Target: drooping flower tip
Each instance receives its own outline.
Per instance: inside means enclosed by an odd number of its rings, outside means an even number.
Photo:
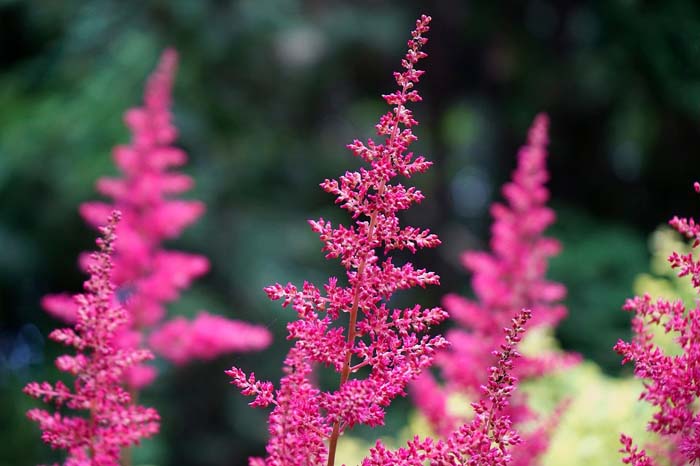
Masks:
[[[411,36],[415,37],[419,35],[427,33],[429,30],[429,24],[432,19],[432,17],[428,15],[422,14],[420,18],[416,20],[416,27]]]
[[[524,332],[525,328],[525,324],[532,318],[532,311],[529,309],[523,309],[512,319],[513,327],[513,333],[518,335]]]

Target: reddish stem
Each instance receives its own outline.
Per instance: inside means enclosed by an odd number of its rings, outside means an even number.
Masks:
[[[340,387],[349,379],[352,355],[352,350],[356,336],[356,328],[359,305],[360,293],[360,287],[366,266],[367,260],[367,253],[362,258],[358,268],[356,283],[353,292],[353,303],[350,312],[350,320],[348,326],[347,348],[346,349],[345,361],[341,370]],[[334,466],[337,443],[340,432],[340,421],[335,421],[329,443],[328,466]],[[370,218],[367,235],[368,246],[371,250],[371,240],[376,224],[378,212],[373,210]],[[385,182],[382,180],[377,193],[378,198],[383,195],[385,188]]]
[[[360,284],[362,283],[367,261],[367,253],[362,258],[359,265],[353,292],[353,303],[350,312],[350,320],[348,326],[348,335],[345,361],[341,370],[340,387],[349,379],[352,355],[356,333],[357,316],[360,296]],[[390,156],[393,165],[395,158],[395,148],[394,144],[399,134],[399,125],[404,108],[401,104],[395,107],[395,118],[392,133],[388,139],[386,147],[389,147],[392,152]],[[340,434],[340,421],[336,421],[333,425],[333,429],[329,441],[329,449],[327,466],[334,466],[338,439]],[[370,221],[367,234],[367,247],[371,250],[372,235],[376,226],[378,211],[374,209],[370,216]],[[385,192],[386,180],[382,180],[377,191],[377,199],[381,198]],[[404,83],[401,88],[401,93],[404,97],[407,91],[413,84]]]

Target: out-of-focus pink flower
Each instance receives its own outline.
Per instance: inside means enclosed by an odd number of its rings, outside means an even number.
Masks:
[[[42,431],[42,439],[54,448],[68,450],[66,465],[84,465],[119,466],[122,448],[139,443],[140,439],[155,435],[159,428],[159,416],[155,409],[134,405],[128,392],[122,388],[124,372],[153,357],[150,351],[143,349],[125,348],[117,342],[119,331],[129,321],[126,310],[114,302],[115,287],[111,282],[112,267],[111,256],[114,252],[115,230],[120,214],[115,212],[109,217],[107,226],[100,229],[103,236],[97,240],[99,251],[92,254],[88,271],[91,277],[84,283],[85,294],[75,295],[75,327],[55,330],[49,336],[53,340],[75,348],[75,354],[58,356],[55,366],[76,378],[72,388],[59,381],[54,384],[31,382],[23,389],[28,395],[56,405],[59,411],[52,413],[42,409],[30,409],[27,414],[30,419],[38,423]],[[84,415],[70,415],[61,409],[83,411]]]
[[[561,302],[566,292],[564,285],[546,280],[548,259],[559,252],[560,246],[556,240],[544,236],[545,229],[554,221],[555,215],[547,205],[549,194],[545,184],[548,179],[546,167],[546,153],[548,119],[543,113],[536,117],[530,129],[527,144],[518,152],[518,164],[511,181],[504,185],[502,191],[506,202],[492,205],[491,252],[467,251],[461,257],[462,264],[472,273],[472,287],[476,296],[474,301],[455,294],[445,295],[442,303],[459,326],[448,331],[447,338],[451,344],[448,350],[437,355],[436,362],[446,383],[441,388],[426,371],[413,388],[414,402],[431,423],[434,430],[443,436],[447,436],[463,421],[456,416],[440,414],[446,405],[446,399],[450,393],[463,393],[471,397],[477,396],[486,380],[486,368],[494,364],[493,351],[503,343],[503,327],[523,308],[532,309],[532,326],[542,325],[555,326],[567,313]],[[516,379],[536,377],[578,361],[578,355],[552,353],[520,358],[514,368]],[[523,441],[513,453],[513,463],[522,466],[533,464],[545,449],[533,446],[547,445],[543,435],[549,430],[542,428],[532,430],[532,435],[523,434]],[[520,395],[514,397],[508,409],[509,418],[516,423],[531,419],[533,415],[524,397]],[[430,395],[420,393],[428,388]],[[554,417],[542,425],[550,424]]]
[[[224,353],[253,351],[263,349],[271,343],[271,334],[265,327],[252,325],[245,322],[228,319],[201,311],[192,322],[182,317],[178,317],[166,323],[150,335],[149,344],[157,352],[176,364],[184,364],[193,359],[210,360]]]
[[[159,331],[166,313],[166,305],[178,299],[193,281],[209,270],[209,261],[205,256],[164,249],[162,241],[179,236],[182,230],[197,220],[205,210],[204,204],[198,201],[179,199],[175,196],[191,189],[194,183],[190,176],[171,170],[186,163],[187,155],[174,145],[177,135],[171,112],[171,96],[177,57],[175,50],[169,49],[163,53],[158,67],[147,81],[143,106],[127,110],[124,119],[131,132],[131,144],[116,147],[113,152],[114,161],[123,174],[118,178],[101,178],[97,183],[98,192],[109,198],[111,202],[87,202],[80,207],[80,212],[86,222],[94,226],[102,225],[112,210],[116,208],[123,212],[115,245],[113,280],[116,286],[116,299],[128,310],[129,326],[124,331],[136,332],[138,338],[118,338],[125,348],[138,347],[153,341],[164,341],[156,335],[148,337],[151,333],[165,332],[172,338],[177,325]],[[187,334],[178,336],[174,341],[185,340],[189,343],[176,349],[164,344],[152,347],[160,355],[177,363],[198,359],[210,359],[224,353],[260,349],[272,338],[266,329],[252,325],[249,330],[243,322],[217,317],[221,328],[211,325],[200,325],[196,339],[190,327]],[[70,322],[75,310],[62,295],[49,295],[41,302],[48,312]],[[125,381],[134,388],[140,388],[152,382],[157,374],[153,367],[135,366],[125,373]],[[80,259],[82,269],[90,268],[90,258],[84,254]],[[258,332],[257,345],[249,344],[252,339],[248,332]],[[242,338],[241,342],[231,341],[221,343],[224,333],[227,338]],[[217,332],[208,339],[201,336],[202,330]]]
[[[72,296],[65,293],[59,294],[47,295],[42,298],[41,303],[42,307],[50,314],[62,321],[72,324],[76,322],[77,316],[78,306]]]

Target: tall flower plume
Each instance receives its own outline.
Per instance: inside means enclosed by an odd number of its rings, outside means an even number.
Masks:
[[[270,382],[263,382],[235,367],[227,372],[244,394],[254,396],[253,406],[274,405],[269,420],[269,439],[266,458],[251,459],[251,465],[334,465],[338,438],[346,430],[358,424],[376,426],[384,423],[385,409],[394,397],[404,394],[406,384],[430,364],[435,351],[447,345],[443,337],[425,335],[429,328],[443,321],[447,314],[440,308],[424,309],[417,305],[403,309],[390,308],[390,299],[395,291],[440,283],[437,275],[408,263],[395,266],[392,251],[407,250],[414,253],[419,249],[438,246],[440,240],[429,231],[411,226],[400,227],[397,214],[425,198],[418,189],[391,182],[400,175],[406,178],[428,169],[431,163],[422,156],[416,156],[407,149],[416,139],[411,128],[417,124],[406,104],[422,100],[414,87],[424,72],[415,68],[416,63],[427,55],[421,50],[431,17],[423,16],[417,22],[402,63],[403,71],[394,74],[399,90],[383,96],[392,109],[381,117],[376,129],[384,143],[354,140],[348,147],[354,155],[364,160],[370,166],[321,183],[323,189],[336,197],[336,203],[351,214],[354,224],[334,226],[324,218],[309,222],[313,231],[319,234],[327,259],[339,259],[346,272],[347,285],[333,276],[321,289],[307,282],[301,287],[276,284],[265,289],[269,297],[293,308],[298,319],[288,324],[288,339],[295,341],[284,362],[284,375],[276,390]],[[322,390],[314,382],[313,372],[317,366],[328,366],[340,375],[339,387],[335,390]]]
[[[555,219],[554,213],[546,204],[550,194],[545,185],[548,178],[546,167],[547,115],[539,114],[530,128],[527,144],[518,152],[518,164],[511,181],[504,185],[502,192],[506,200],[505,204],[497,203],[492,206],[491,252],[464,252],[461,263],[472,273],[472,287],[477,299],[470,300],[451,293],[444,297],[443,304],[459,327],[448,332],[447,337],[451,344],[448,350],[439,354],[436,359],[446,385],[442,388],[428,372],[423,375],[413,385],[414,400],[438,434],[446,435],[463,421],[447,410],[447,396],[451,393],[463,393],[472,398],[478,397],[481,387],[485,382],[485,369],[494,364],[493,350],[503,343],[502,328],[523,308],[532,309],[532,326],[542,325],[555,326],[566,314],[566,310],[560,302],[566,291],[563,285],[545,279],[548,259],[559,252],[561,246],[555,239],[544,236],[544,231]],[[549,354],[520,358],[514,369],[517,379],[539,376],[558,367],[575,362],[578,357]],[[543,423],[529,435],[523,435],[523,443],[514,452],[514,464],[524,465],[531,464],[546,447],[546,438],[555,418]],[[508,414],[514,422],[526,421],[532,414],[521,394],[513,398]]]
[[[64,414],[59,411],[52,413],[42,409],[31,409],[27,414],[30,419],[38,423],[42,431],[42,439],[54,448],[68,450],[67,466],[119,466],[121,448],[139,443],[139,439],[157,434],[159,427],[159,416],[155,409],[134,405],[130,395],[121,385],[123,373],[134,365],[153,357],[149,350],[124,348],[117,342],[118,330],[128,322],[128,314],[115,298],[115,288],[111,281],[114,270],[111,257],[114,253],[115,229],[121,214],[115,211],[111,214],[105,227],[99,228],[103,236],[97,240],[98,251],[91,254],[88,269],[90,277],[84,284],[85,293],[74,296],[76,306],[75,327],[54,330],[49,338],[75,349],[75,355],[62,355],[56,359],[56,367],[76,378],[72,388],[59,381],[54,384],[31,382],[23,389],[28,395],[63,408],[85,412],[85,416]]]
[[[658,408],[648,426],[648,430],[658,433],[663,440],[655,449],[664,451],[664,455],[673,465],[696,464],[700,461],[700,413],[698,406],[700,395],[700,306],[697,301],[694,308],[688,310],[681,300],[671,301],[661,298],[654,301],[649,294],[628,299],[623,308],[635,314],[632,320],[633,338],[631,342],[619,341],[614,348],[623,358],[623,363],[633,362],[635,376],[644,380],[644,388],[639,398]],[[668,259],[671,267],[678,270],[679,277],[689,276],[694,288],[700,292],[700,262],[692,250],[686,254],[672,253]],[[657,464],[645,450],[640,450],[629,436],[622,434],[621,439],[624,463],[636,466],[648,466]],[[674,217],[669,223],[673,228],[692,241],[693,250],[700,245],[700,226],[692,219]],[[668,354],[654,342],[653,326],[662,327],[666,334],[673,334],[679,354]],[[693,184],[696,192],[700,193],[700,182]]]
[[[116,147],[113,153],[116,164],[122,173],[121,178],[101,178],[97,184],[97,191],[113,200],[109,202],[88,202],[81,206],[80,213],[90,225],[97,226],[104,223],[111,210],[116,208],[123,212],[123,219],[119,226],[114,259],[114,282],[117,287],[117,295],[129,313],[129,325],[120,334],[119,339],[125,347],[149,346],[161,356],[177,364],[183,364],[193,359],[209,359],[228,352],[263,349],[271,342],[271,336],[266,328],[201,312],[192,322],[180,317],[163,323],[167,303],[177,300],[181,292],[190,286],[191,282],[208,271],[210,263],[204,256],[165,249],[162,242],[176,237],[203,214],[205,208],[203,202],[173,198],[173,196],[188,191],[194,184],[189,176],[169,169],[185,164],[187,157],[184,151],[174,146],[178,131],[172,123],[171,96],[177,60],[176,51],[169,49],[163,53],[159,65],[147,81],[143,106],[127,110],[124,119],[132,134],[130,145]],[[43,305],[52,314],[70,321],[75,318],[75,304],[65,295],[51,295],[44,298]],[[131,369],[125,376],[130,387],[139,388],[150,383],[156,375],[153,367],[141,365]],[[90,262],[82,257],[81,263],[85,268]]]

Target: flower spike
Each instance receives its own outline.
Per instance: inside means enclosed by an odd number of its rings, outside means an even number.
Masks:
[[[486,369],[495,362],[492,352],[503,343],[502,329],[523,308],[532,309],[532,320],[528,328],[540,325],[554,327],[566,314],[566,309],[560,302],[567,290],[562,285],[545,278],[549,258],[559,253],[560,245],[556,240],[544,235],[545,230],[555,220],[554,212],[546,205],[550,195],[546,185],[549,176],[546,165],[549,119],[544,113],[535,117],[528,133],[527,143],[518,151],[517,165],[511,180],[502,187],[505,202],[492,205],[491,250],[487,252],[467,251],[461,257],[463,265],[471,272],[475,300],[470,300],[455,294],[447,294],[442,303],[459,326],[446,333],[451,347],[435,359],[445,383],[441,387],[428,371],[411,386],[415,403],[437,433],[446,438],[465,419],[447,411],[447,397],[456,392],[471,398],[478,396],[481,386],[486,383]],[[545,452],[550,431],[561,413],[556,409],[552,417],[540,421],[538,427],[522,434],[523,442],[513,450],[513,464],[519,466],[536,464],[538,457]],[[570,354],[551,353],[521,357],[513,369],[517,379],[530,379],[578,362],[579,356]],[[508,413],[511,421],[517,424],[525,422],[532,424],[534,414],[523,395],[518,393],[511,401]]]
[[[437,246],[440,242],[436,235],[425,229],[400,225],[397,214],[425,198],[419,190],[393,181],[399,176],[410,177],[429,168],[431,164],[422,156],[416,156],[407,149],[417,139],[411,130],[417,123],[407,105],[421,100],[414,87],[424,72],[414,67],[426,55],[422,50],[431,17],[423,16],[416,23],[402,65],[403,71],[393,74],[399,89],[383,97],[391,108],[380,120],[375,129],[384,142],[354,140],[348,147],[354,155],[363,159],[369,166],[320,183],[323,189],[336,197],[336,203],[348,212],[353,221],[350,225],[334,225],[323,219],[309,221],[311,229],[319,235],[327,258],[339,259],[346,271],[346,286],[334,276],[321,288],[307,282],[301,286],[275,284],[264,289],[270,298],[295,311],[298,319],[288,324],[288,339],[295,341],[284,362],[284,375],[273,395],[268,385],[234,367],[227,373],[243,393],[255,397],[254,405],[274,405],[269,420],[269,439],[266,458],[250,460],[254,465],[334,465],[337,442],[342,433],[358,424],[377,426],[384,423],[385,409],[396,396],[405,394],[406,385],[430,364],[435,351],[447,345],[443,337],[426,335],[428,330],[446,319],[446,314],[440,307],[425,309],[418,305],[403,309],[390,307],[390,298],[398,290],[440,284],[436,273],[414,267],[410,262],[398,266],[391,254],[395,249],[415,251]],[[340,375],[337,390],[321,390],[314,382],[314,370],[320,366],[329,367]]]
[[[23,391],[33,397],[71,410],[84,412],[85,416],[65,414],[59,411],[52,413],[42,409],[30,409],[27,414],[28,418],[38,423],[42,431],[42,439],[54,448],[68,450],[68,457],[65,464],[69,466],[85,466],[89,465],[118,466],[122,448],[137,444],[142,439],[156,434],[159,429],[159,415],[154,409],[135,405],[130,394],[121,387],[122,374],[133,366],[153,357],[149,350],[122,348],[117,341],[118,332],[128,322],[128,314],[115,298],[115,288],[111,281],[113,273],[112,257],[116,239],[115,230],[122,214],[115,210],[110,216],[106,226],[100,227],[101,237],[97,239],[98,251],[91,254],[88,269],[90,277],[84,284],[85,293],[74,296],[77,309],[75,327],[55,330],[48,336],[53,340],[75,349],[75,355],[62,355],[55,360],[59,369],[74,376],[75,380],[72,388],[59,381],[54,384],[30,382]]]
[[[147,81],[142,106],[130,109],[124,114],[124,121],[131,131],[131,143],[115,147],[113,154],[115,163],[123,175],[118,178],[100,178],[97,183],[97,190],[112,201],[108,202],[88,202],[81,205],[80,213],[91,226],[101,225],[114,208],[121,210],[123,218],[119,225],[119,239],[115,244],[113,280],[117,288],[117,295],[128,313],[128,325],[120,330],[119,341],[124,347],[135,348],[146,347],[179,366],[196,359],[207,360],[226,353],[259,350],[268,346],[272,337],[265,327],[212,315],[202,310],[192,322],[182,317],[164,321],[167,304],[177,300],[193,281],[209,270],[209,259],[200,255],[165,249],[162,242],[176,237],[205,212],[203,202],[174,198],[194,187],[194,182],[189,176],[174,170],[186,163],[187,154],[175,145],[177,133],[172,114],[172,91],[178,58],[175,49],[166,49],[156,69]],[[65,295],[48,295],[41,301],[47,311],[65,320],[75,319],[75,304]],[[151,383],[156,377],[155,367],[137,364],[124,374],[125,382],[133,389],[139,389]],[[89,266],[89,261],[82,258],[83,267]]]

